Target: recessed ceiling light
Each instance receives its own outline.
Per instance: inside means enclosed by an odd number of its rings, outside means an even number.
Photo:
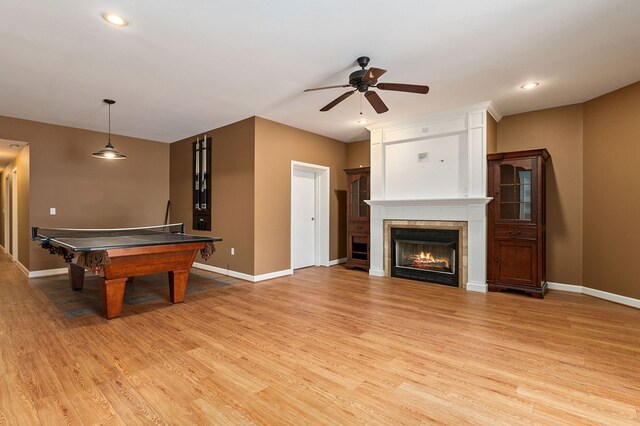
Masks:
[[[8,146],[12,149],[19,150],[21,148],[19,144],[11,144]]]
[[[541,83],[537,82],[529,82],[524,84],[521,86],[521,89],[526,90],[530,90],[536,88]]]
[[[112,24],[118,26],[126,26],[128,25],[128,21],[122,17],[118,15],[104,12],[102,15],[103,19]]]

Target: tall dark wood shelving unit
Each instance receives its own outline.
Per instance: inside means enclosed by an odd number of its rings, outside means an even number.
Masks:
[[[360,268],[369,270],[370,248],[370,239],[369,235],[370,223],[370,214],[369,205],[363,201],[368,200],[370,195],[370,167],[360,167],[362,168],[346,169],[344,170],[347,175],[347,261],[345,265],[346,268]]]
[[[488,237],[487,280],[489,292],[510,289],[520,290],[542,299],[547,291],[545,251],[546,234],[545,201],[545,174],[546,162],[550,156],[546,149],[533,150],[492,154],[488,155],[488,196],[493,198],[488,207]]]
[[[193,230],[211,231],[211,150],[212,138],[205,136],[202,140],[198,138],[193,144]]]

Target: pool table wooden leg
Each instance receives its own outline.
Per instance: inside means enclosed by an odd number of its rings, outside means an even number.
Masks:
[[[120,316],[123,302],[125,286],[127,278],[119,278],[110,280],[102,279],[100,282],[100,287],[103,306],[104,314],[107,319],[111,319]]]
[[[69,263],[68,270],[71,287],[74,290],[82,290],[84,282],[84,273],[85,271],[83,267],[81,267],[74,263]]]
[[[183,302],[186,291],[187,284],[189,272],[188,270],[180,270],[176,271],[169,271],[168,274],[169,279],[170,299],[172,303],[179,303]]]

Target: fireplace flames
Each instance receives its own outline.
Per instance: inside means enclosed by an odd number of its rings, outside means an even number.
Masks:
[[[412,262],[411,267],[420,269],[443,270],[450,270],[450,263],[448,259],[444,258],[436,258],[429,252],[426,253],[422,252],[412,256]]]

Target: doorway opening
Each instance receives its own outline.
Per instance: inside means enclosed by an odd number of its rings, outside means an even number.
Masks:
[[[18,261],[18,173],[17,168],[13,168],[11,175],[11,185],[12,187],[11,194],[11,247],[10,254],[13,261]]]
[[[10,260],[14,261],[18,261],[18,173],[17,168],[14,168],[5,175],[4,183],[4,203],[3,207],[4,215],[4,221],[3,225],[4,235],[4,240],[2,243],[5,251]]]
[[[330,168],[324,166],[307,163],[291,161],[291,270],[311,266],[329,266],[329,218]]]
[[[7,173],[4,180],[4,203],[3,208],[4,216],[3,231],[4,237],[3,246],[5,251],[11,260],[11,195],[12,191],[11,180],[11,174]]]

